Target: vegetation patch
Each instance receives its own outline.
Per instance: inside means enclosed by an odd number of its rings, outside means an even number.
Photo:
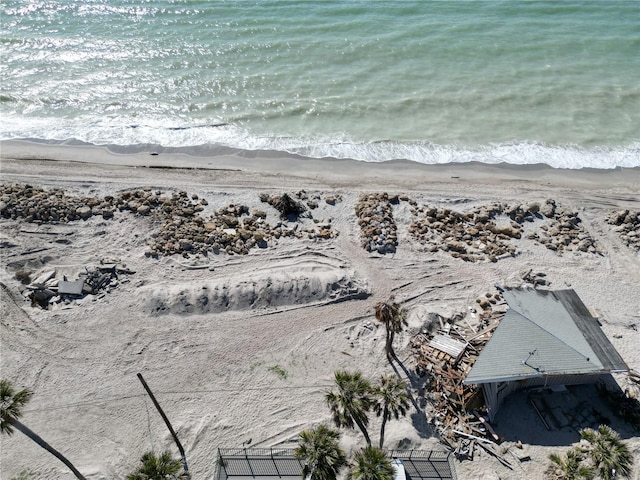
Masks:
[[[288,373],[284,368],[279,365],[275,365],[270,367],[269,366],[268,370],[274,373],[278,376],[283,379],[287,379],[288,377]]]

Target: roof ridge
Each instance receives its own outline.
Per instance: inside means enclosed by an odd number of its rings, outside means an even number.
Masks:
[[[597,365],[592,362],[591,358],[587,356],[548,330],[544,328],[539,324],[520,312],[514,309],[514,313],[521,317],[527,321],[532,324],[540,330],[553,337],[562,344],[578,354],[595,367],[601,368],[603,365]],[[584,338],[582,331],[578,327],[578,329],[583,337]]]

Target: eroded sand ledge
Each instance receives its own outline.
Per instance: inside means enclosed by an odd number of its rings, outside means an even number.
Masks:
[[[211,157],[171,151],[112,153],[102,147],[54,146],[25,142],[1,142],[2,182],[63,189],[70,194],[101,196],[147,187],[165,192],[183,191],[208,200],[203,216],[232,203],[265,210],[272,225],[278,214],[259,200],[259,193],[307,192],[322,197],[339,194],[343,200],[332,205],[320,200],[312,218],[328,222],[340,234],[331,239],[283,238],[243,255],[179,256],[152,258],[145,255],[159,226],[153,218],[120,212],[108,221],[99,216],[63,224],[40,224],[1,219],[2,263],[1,375],[36,390],[23,421],[60,449],[90,478],[122,478],[147,448],[174,448],[166,431],[134,375],[140,371],[152,387],[180,435],[196,478],[212,474],[216,447],[237,447],[250,438],[253,446],[265,447],[286,445],[302,429],[331,419],[322,399],[335,369],[361,369],[369,378],[392,372],[383,354],[384,332],[373,319],[373,305],[393,293],[410,312],[411,330],[397,339],[399,357],[411,368],[409,340],[431,311],[447,316],[468,311],[478,297],[493,290],[495,284],[521,284],[523,271],[544,272],[551,288],[572,288],[599,313],[605,332],[630,367],[640,371],[640,333],[640,257],[605,220],[613,210],[640,209],[640,169],[561,171],[541,166],[521,167],[472,164],[429,166],[400,161],[374,165],[341,160],[308,160],[267,152],[216,151]],[[550,199],[581,216],[581,225],[604,251],[603,255],[570,250],[560,255],[527,238],[512,239],[518,253],[496,261],[465,262],[442,251],[428,252],[408,232],[414,216],[406,200],[392,207],[399,240],[395,254],[370,253],[361,248],[360,229],[354,208],[361,192],[387,192],[408,197],[418,205],[464,211],[496,202],[525,204]],[[107,294],[41,310],[21,300],[16,270],[24,267],[36,274],[50,268],[71,277],[103,258],[120,260],[135,272]],[[44,478],[71,478],[41,449],[18,434],[3,440],[0,477],[9,478],[28,467]],[[440,448],[420,414],[388,424],[388,447]],[[509,471],[487,455],[458,466],[459,478],[522,478],[523,470]],[[549,453],[559,448],[540,442],[525,446],[533,461],[521,464],[527,478],[541,478]],[[616,426],[639,457],[640,437],[617,422]],[[356,433],[343,433],[347,448],[361,441]],[[509,418],[499,418],[500,435],[509,436]],[[287,372],[286,379],[273,372],[277,365]],[[529,431],[541,428],[532,417]]]

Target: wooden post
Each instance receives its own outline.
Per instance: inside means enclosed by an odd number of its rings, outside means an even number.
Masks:
[[[180,452],[183,464],[184,472],[189,475],[187,462],[185,453],[183,448],[172,426],[169,421],[143,377],[141,373],[137,373],[137,376],[163,419],[173,438]]]

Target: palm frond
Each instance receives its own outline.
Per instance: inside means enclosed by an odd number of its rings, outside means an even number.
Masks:
[[[141,465],[132,473],[127,476],[127,480],[175,480],[187,478],[186,473],[182,471],[182,461],[174,459],[169,451],[165,451],[158,455],[150,451],[144,453],[140,460]]]
[[[410,401],[407,392],[407,386],[405,381],[393,375],[381,376],[375,388],[375,402],[373,408],[377,415],[380,416],[386,411],[388,414],[387,420],[394,418],[397,420],[400,416],[404,416],[410,407]]]
[[[306,462],[305,474],[311,474],[311,480],[335,480],[338,472],[347,462],[345,452],[339,447],[339,432],[336,431],[324,425],[320,425],[314,429],[302,431],[299,435],[298,447],[295,451],[295,457]]]
[[[19,419],[22,415],[22,407],[29,401],[33,394],[32,390],[26,389],[16,391],[11,382],[3,378],[0,382],[0,433],[11,435],[13,432],[13,427],[10,421]]]
[[[384,450],[374,447],[369,446],[356,453],[354,457],[353,463],[347,477],[352,480],[392,480],[395,470],[388,455]]]
[[[587,454],[598,474],[603,480],[611,480],[618,477],[627,478],[630,476],[633,463],[633,457],[628,447],[620,438],[617,432],[605,425],[600,425],[597,430],[588,428],[581,430],[580,434],[582,440],[587,441],[586,446],[581,446],[581,451]]]

